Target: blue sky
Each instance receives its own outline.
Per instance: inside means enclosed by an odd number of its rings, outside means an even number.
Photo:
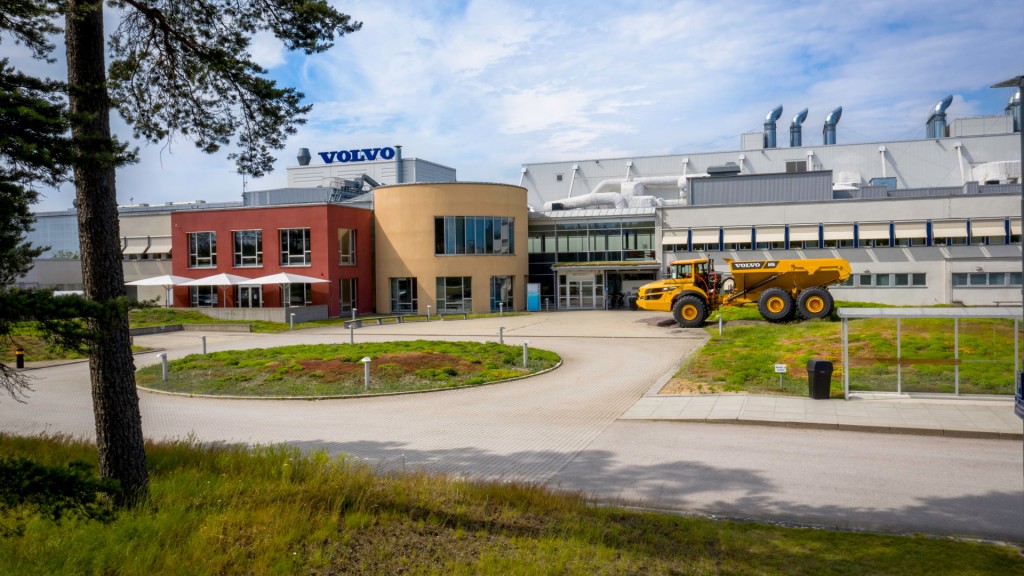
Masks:
[[[921,137],[930,109],[947,94],[954,96],[948,119],[1002,113],[1012,91],[988,86],[1024,72],[1024,2],[1013,0],[958,2],[922,0],[726,1],[574,1],[467,0],[460,2],[418,0],[331,2],[363,23],[363,30],[341,39],[329,53],[309,57],[286,53],[272,37],[258,37],[252,52],[280,83],[296,86],[314,106],[307,122],[280,153],[274,174],[245,184],[252,190],[281,187],[300,147],[317,151],[402,145],[404,157],[418,157],[456,168],[459,180],[517,183],[522,163],[739,149],[741,133],[761,130],[765,115],[777,105],[784,105],[779,134],[784,145],[791,117],[808,107],[804,144],[820,143],[823,120],[836,106],[843,106],[837,143],[892,141]],[[142,163],[118,172],[119,202],[216,201],[240,200],[243,182],[224,152],[210,157],[197,152],[186,138],[166,146],[141,145]],[[39,211],[68,209],[74,193],[69,189],[45,190]],[[0,50],[10,52],[13,46],[5,41]]]

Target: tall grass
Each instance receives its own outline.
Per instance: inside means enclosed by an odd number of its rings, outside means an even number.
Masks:
[[[487,483],[458,480],[421,472],[382,474],[367,465],[319,453],[306,455],[285,447],[211,447],[187,441],[147,446],[152,483],[151,499],[146,506],[124,512],[110,525],[71,519],[57,523],[33,517],[23,536],[0,539],[0,573],[21,575],[306,574],[861,574],[1009,574],[1024,571],[1024,561],[1015,548],[914,537],[859,534],[707,520],[602,507],[578,494],[560,494],[543,487],[504,482]],[[92,447],[65,438],[29,439],[0,436],[0,451],[50,462],[96,457]]]

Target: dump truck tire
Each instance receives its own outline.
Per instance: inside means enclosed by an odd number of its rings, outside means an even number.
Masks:
[[[758,301],[758,311],[764,319],[770,322],[782,322],[790,318],[794,311],[794,303],[792,298],[788,292],[780,288],[769,288],[763,292]]]
[[[834,307],[834,302],[832,296],[827,290],[820,288],[810,288],[801,292],[797,300],[797,307],[801,315],[806,319],[818,319],[830,316]]]
[[[673,305],[672,311],[675,321],[682,327],[692,328],[702,326],[707,318],[708,312],[705,304],[700,298],[690,295],[679,298]]]

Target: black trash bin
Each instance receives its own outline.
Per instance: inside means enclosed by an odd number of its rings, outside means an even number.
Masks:
[[[640,309],[639,308],[637,304],[637,296],[630,296],[628,300],[629,309],[632,311],[636,311]]]
[[[833,365],[831,361],[813,359],[808,362],[807,369],[808,374],[809,396],[813,399],[830,399],[831,378],[833,371]]]

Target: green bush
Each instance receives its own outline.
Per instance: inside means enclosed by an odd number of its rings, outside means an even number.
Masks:
[[[106,523],[115,519],[113,501],[119,485],[114,481],[101,479],[93,474],[91,465],[83,461],[73,461],[64,465],[46,466],[24,457],[0,458],[0,510],[5,518],[14,519],[15,525],[10,526],[0,522],[0,535],[7,536],[21,534],[24,529],[24,521],[35,514],[56,522],[68,516],[77,516]]]

